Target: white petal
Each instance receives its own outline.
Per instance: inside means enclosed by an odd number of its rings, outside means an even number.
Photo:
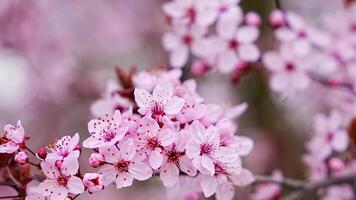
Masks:
[[[204,193],[204,196],[207,198],[211,196],[216,192],[217,188],[217,182],[215,177],[213,176],[204,176],[201,181],[201,186]]]
[[[346,131],[342,130],[343,131],[338,131],[335,133],[334,134],[334,139],[332,140],[332,144],[333,148],[337,151],[340,152],[344,151],[348,147],[349,139],[348,135],[347,135]]]
[[[135,156],[136,152],[136,147],[134,142],[133,139],[128,139],[128,140],[123,142],[120,146],[120,150],[121,158],[125,160],[130,160]]]
[[[84,187],[83,183],[81,179],[75,176],[73,176],[69,179],[68,184],[68,186],[69,192],[75,194],[79,194],[84,192]]]
[[[197,170],[193,165],[192,160],[190,159],[186,156],[182,156],[179,160],[179,166],[181,170],[190,176],[195,176],[197,172]]]
[[[260,56],[260,52],[258,48],[254,45],[253,44],[249,45],[245,44],[246,45],[240,45],[238,48],[238,53],[241,59],[244,61],[252,62],[257,61]]]
[[[175,97],[170,98],[168,102],[165,104],[164,109],[165,113],[172,115],[176,114],[180,112],[184,105],[184,99],[179,97],[173,96]]]
[[[136,88],[134,92],[135,100],[138,106],[144,108],[149,107],[152,103],[153,99],[151,95],[147,90],[143,89],[138,89]]]
[[[190,133],[193,137],[198,143],[202,143],[206,141],[206,133],[207,135],[205,127],[198,121],[195,121],[191,124],[190,129]]]
[[[110,184],[116,179],[117,175],[117,171],[113,165],[104,165],[99,171],[103,176],[103,184],[104,186],[108,186]]]
[[[162,38],[162,42],[164,47],[167,51],[171,51],[179,47],[180,40],[181,39],[172,33],[167,33],[165,34],[164,34]]]
[[[216,199],[219,200],[232,200],[234,196],[235,192],[235,189],[233,185],[229,183],[226,183],[219,185],[217,190],[216,193]]]
[[[77,158],[73,156],[67,156],[66,159],[65,157],[61,166],[61,172],[65,175],[75,175],[77,172],[79,168],[79,163]]]
[[[238,58],[235,51],[229,50],[219,55],[218,64],[219,71],[222,73],[229,73],[233,71],[238,63]]]
[[[156,148],[156,149],[152,151],[149,157],[149,161],[150,165],[153,169],[157,169],[162,165],[163,159],[162,151],[158,148]]]
[[[236,144],[236,148],[240,156],[244,156],[248,155],[251,151],[253,147],[253,140],[250,139],[250,138],[242,136],[237,136]]]
[[[46,161],[42,162],[41,163],[41,168],[43,172],[48,178],[52,179],[56,179],[59,175],[60,174],[58,170],[55,166],[50,163]]]
[[[188,59],[189,53],[189,51],[187,47],[183,45],[181,45],[176,49],[172,51],[171,50],[170,57],[170,64],[172,67],[181,68],[185,65]]]
[[[212,160],[212,159],[205,155],[203,155],[202,158],[202,166],[209,171],[210,175],[214,175],[215,173],[215,166]]]
[[[151,168],[145,164],[141,162],[137,162],[137,160],[135,163],[130,165],[129,169],[129,173],[136,179],[142,181],[149,179],[152,175],[152,173],[153,173]]]
[[[132,185],[133,181],[133,180],[132,176],[128,173],[123,173],[119,174],[115,181],[117,188],[118,189],[125,187],[128,187]]]
[[[243,44],[250,43],[251,43],[257,40],[259,33],[257,27],[251,26],[244,26],[239,28],[237,33],[236,36],[238,41]]]
[[[160,177],[165,187],[172,187],[178,182],[179,178],[179,171],[178,167],[174,164],[170,163],[167,163],[162,166],[160,173]]]
[[[164,82],[160,82],[153,90],[153,98],[155,102],[158,102],[162,104],[162,105],[166,104],[170,97],[172,96],[173,92],[173,88],[172,84],[168,81],[162,81]]]

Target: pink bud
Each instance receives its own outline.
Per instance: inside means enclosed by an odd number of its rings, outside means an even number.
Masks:
[[[336,171],[340,171],[340,170],[344,169],[345,165],[342,159],[338,158],[332,158],[329,160],[329,164],[328,162],[330,170],[334,172]]]
[[[21,151],[15,155],[15,161],[20,164],[24,164],[28,163],[29,159],[29,158],[26,152]]]
[[[274,10],[269,17],[269,22],[272,27],[277,28],[281,26],[285,25],[286,21],[285,23],[285,16],[283,12],[284,11],[278,10]]]
[[[104,163],[104,156],[102,154],[98,153],[92,153],[89,159],[89,163],[90,165],[91,166],[95,168],[103,165]]]
[[[74,149],[75,150],[77,150],[81,152],[81,148],[78,144]]]
[[[248,12],[245,17],[245,23],[248,25],[255,26],[257,27],[261,25],[261,19],[259,15],[257,13],[253,12]]]
[[[191,68],[191,73],[196,76],[203,76],[207,71],[209,67],[208,66],[204,61],[200,60],[195,60],[192,65]]]
[[[47,152],[45,148],[42,148],[38,150],[37,155],[38,157],[44,160],[44,158],[45,160],[47,156]]]
[[[87,188],[89,193],[92,193],[100,191],[104,189],[103,180],[102,180],[103,178],[101,174],[95,173],[86,173],[83,178],[83,183],[86,188]]]

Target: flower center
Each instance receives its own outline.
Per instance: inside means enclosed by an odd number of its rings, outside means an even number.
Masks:
[[[286,71],[291,72],[295,70],[295,67],[293,63],[288,62],[285,66]]]
[[[229,44],[229,48],[235,50],[238,46],[239,45],[238,41],[235,40],[235,39],[231,39],[233,40],[230,40]]]
[[[8,143],[10,140],[5,136],[4,136],[0,138],[0,145]]]
[[[180,157],[182,156],[182,152],[179,152],[175,149],[174,149],[170,151],[166,154],[167,158],[167,162],[173,163],[177,163],[178,162]]]
[[[183,43],[188,46],[190,46],[192,42],[193,39],[192,38],[190,35],[184,35],[182,39]]]
[[[205,143],[203,144],[202,144],[200,148],[201,150],[201,155],[207,155],[211,154],[211,153],[213,150],[213,145],[211,144]]]
[[[129,164],[130,166],[130,161],[122,160],[120,160],[116,165],[117,170],[120,172],[128,172]]]
[[[67,187],[69,178],[69,176],[60,175],[57,179],[58,184],[61,186]]]
[[[196,12],[194,8],[192,7],[191,7],[187,9],[186,13],[187,19],[188,17],[190,21],[193,22],[195,21],[196,16]]]
[[[161,117],[164,116],[165,112],[164,114],[163,106],[161,104],[157,103],[155,103],[151,110],[152,112],[152,117],[157,120],[160,120]]]
[[[327,141],[330,142],[333,140],[334,136],[332,132],[328,132],[326,136]]]
[[[155,137],[149,137],[147,140],[147,144],[146,144],[148,148],[152,149],[153,150],[158,147],[160,146],[160,144],[157,138]]]
[[[116,135],[116,132],[112,130],[109,130],[105,133],[104,138],[106,142],[108,142],[112,140]]]
[[[215,165],[215,173],[216,175],[227,174],[226,170],[219,164],[217,162]]]

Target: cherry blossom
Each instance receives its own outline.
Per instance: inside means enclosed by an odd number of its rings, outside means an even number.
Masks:
[[[251,198],[254,200],[272,200],[277,199],[281,196],[282,190],[281,186],[279,184],[267,183],[263,183],[265,184],[260,184],[256,187],[256,191],[252,194]],[[283,178],[282,172],[278,170],[274,170],[272,174],[272,178],[276,180],[282,180]]]
[[[9,124],[8,124],[4,126],[5,135],[0,138],[0,153],[13,153],[17,151],[20,147],[20,145],[24,142],[25,138],[25,134],[24,129],[21,124],[21,121],[18,121],[16,126]]]
[[[43,171],[47,178],[47,179],[42,182],[38,187],[41,194],[48,196],[50,200],[65,200],[69,193],[76,194],[81,194],[84,190],[84,186],[81,179],[75,176],[79,168],[79,164],[77,158],[73,156],[69,156],[64,158],[62,163],[60,167],[57,167],[50,163],[46,161],[41,163],[41,167]]]
[[[93,173],[86,173],[83,178],[83,183],[85,187],[88,191],[90,193],[94,193],[100,191],[104,189],[103,180],[103,178],[101,174]]]
[[[97,148],[103,146],[109,146],[113,145],[124,137],[128,129],[128,127],[127,126],[123,126],[121,112],[117,109],[114,114],[112,116],[106,115],[105,117],[91,120],[88,124],[88,129],[91,135],[90,137],[86,139],[83,143],[83,146],[87,148]]]
[[[17,163],[24,164],[28,163],[29,159],[29,158],[26,152],[22,151],[18,152],[15,156],[15,158],[14,158]]]
[[[66,157],[69,156],[73,156],[77,158],[79,158],[80,150],[76,149],[79,142],[79,135],[77,132],[73,137],[69,136],[65,136],[60,139],[52,146],[47,147],[51,150],[51,153],[48,153],[46,157],[46,160],[50,162],[54,163],[58,160],[62,160]]]
[[[99,172],[103,175],[103,183],[105,187],[114,181],[118,189],[123,187],[127,187],[132,185],[133,179],[136,179],[142,181],[149,179],[152,175],[152,169],[148,166],[139,160],[135,158],[136,150],[135,143],[131,138],[119,144],[118,147],[114,146],[100,148],[100,152],[104,155],[105,161],[110,164],[105,165],[101,168]]]
[[[173,89],[172,85],[168,82],[164,82],[157,85],[153,90],[152,95],[145,89],[135,89],[135,100],[139,108],[138,112],[144,115],[149,116],[155,119],[159,122],[163,122],[167,116],[172,115],[179,113],[182,108],[184,104],[184,100],[183,99],[173,95]]]

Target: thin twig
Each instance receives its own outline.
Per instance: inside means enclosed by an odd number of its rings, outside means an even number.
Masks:
[[[11,196],[6,196],[0,197],[0,199],[17,199],[21,197],[18,195],[13,195]]]
[[[333,185],[348,183],[353,183],[353,180],[354,182],[356,178],[356,174],[351,175],[336,177],[329,178],[322,181],[314,182],[310,183],[306,183],[301,189],[291,193],[291,194],[287,196],[282,200],[296,200],[300,199],[309,193],[314,192],[322,188],[324,188]]]
[[[29,151],[30,153],[36,157],[36,155],[31,149],[26,146],[25,145],[25,149]]]
[[[279,180],[275,178],[268,176],[259,175],[255,175],[256,182],[255,180],[255,182],[256,184],[261,183],[273,183],[278,184],[291,189],[302,189],[306,183],[305,181],[289,178],[283,178]]]
[[[351,94],[356,95],[355,89],[353,85],[348,83],[339,81],[331,80],[324,78],[312,73],[308,73],[309,78],[314,81],[324,86],[331,88],[338,88],[348,90]]]

